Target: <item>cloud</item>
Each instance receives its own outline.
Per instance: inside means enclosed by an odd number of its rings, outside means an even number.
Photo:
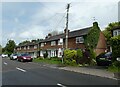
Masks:
[[[28,3],[26,2],[10,4],[3,5],[5,6],[4,9],[5,10],[3,16],[3,20],[5,20],[3,23],[5,27],[3,27],[4,32],[4,36],[3,39],[10,38],[10,37],[15,39],[14,40],[18,43],[22,41],[22,40],[31,39],[43,38],[50,32],[55,31],[53,30],[63,31],[65,27],[65,23],[66,21],[65,17],[66,13],[66,8],[67,2],[61,1],[63,2],[59,2],[55,1],[56,2],[48,1],[50,2],[46,2]],[[99,24],[102,30],[103,29],[104,29],[106,25],[111,22],[117,21],[118,14],[117,13],[118,5],[117,1],[119,0],[115,0],[114,3],[112,0],[108,1],[106,0],[102,1],[98,1],[92,0],[93,1],[85,0],[83,1],[79,0],[75,0],[77,1],[69,0],[73,3],[71,3],[69,18],[69,28],[71,31],[77,28],[78,29],[86,27],[92,26],[93,21],[93,17],[95,17]],[[59,24],[59,23],[63,16],[64,16],[64,18],[61,22],[61,24]],[[5,41],[4,39],[3,41]],[[15,14],[17,15],[14,15]]]
[[[16,18],[13,20],[17,23],[20,21],[18,20],[20,19]]]
[[[26,31],[21,32],[19,35],[20,38],[27,39],[27,38],[30,39],[43,38],[44,38],[44,34],[42,30],[43,29],[45,28],[37,25],[30,25],[32,26],[28,26],[30,27],[24,30]]]

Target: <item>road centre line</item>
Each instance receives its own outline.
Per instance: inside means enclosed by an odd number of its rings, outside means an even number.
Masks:
[[[5,65],[9,65],[5,62],[4,63]]]
[[[26,72],[27,71],[18,67],[16,67],[16,69],[22,71],[22,72]]]
[[[61,87],[67,87],[59,83],[56,84]]]

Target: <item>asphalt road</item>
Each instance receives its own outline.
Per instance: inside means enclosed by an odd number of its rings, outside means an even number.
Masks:
[[[67,87],[69,85],[118,85],[118,81],[116,80],[100,77],[89,75],[82,74],[69,71],[62,70],[55,68],[50,67],[43,64],[39,64],[32,62],[24,62],[26,63],[15,61],[17,60],[10,60],[7,58],[3,58],[2,63],[2,84],[5,85],[55,85],[61,87]]]

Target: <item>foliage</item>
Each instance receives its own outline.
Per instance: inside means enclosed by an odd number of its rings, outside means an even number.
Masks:
[[[105,29],[104,31],[103,29],[103,32],[106,38],[107,42],[107,44],[110,44],[110,39],[112,36],[111,30],[115,27],[120,26],[120,22],[113,22],[109,24]]]
[[[120,35],[116,36],[115,36],[110,39],[110,43],[112,47],[112,51],[113,61],[116,60],[117,57],[120,57]]]
[[[76,61],[78,65],[83,57],[83,53],[81,49],[77,49],[77,54]]]
[[[14,51],[14,49],[16,45],[14,41],[15,40],[9,40],[6,45],[5,48],[5,53],[9,55],[11,55]]]
[[[108,67],[108,70],[114,72],[120,72],[120,61],[114,61],[111,66]]]
[[[59,60],[55,59],[50,58],[52,59],[44,58],[46,59],[40,58],[36,58],[32,61],[35,62],[45,63],[52,64],[61,64],[63,63]]]
[[[100,31],[100,29],[97,22],[95,22],[94,21],[93,26],[88,33],[85,44],[86,46],[92,49],[96,48],[98,42]]]
[[[77,52],[77,57],[81,58],[82,56],[83,58],[83,54],[81,49],[78,49]]]
[[[88,49],[90,50],[90,65],[95,65],[96,63],[95,58],[96,60],[96,54],[92,49]]]
[[[77,51],[76,50],[72,50],[66,49],[64,52],[64,63],[68,65],[75,65],[73,63],[75,63],[77,61],[74,62],[74,60],[75,60],[77,55]]]

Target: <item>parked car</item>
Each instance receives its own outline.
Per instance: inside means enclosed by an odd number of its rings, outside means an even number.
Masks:
[[[8,57],[8,54],[2,54],[2,56],[1,54],[2,58]]]
[[[112,64],[112,52],[106,52],[108,53],[103,53],[99,55],[96,57],[96,61],[98,66],[110,66],[108,65]]]
[[[11,60],[16,60],[17,59],[17,55],[19,54],[11,54],[10,57]]]
[[[20,54],[17,56],[17,60],[22,62],[27,61],[33,62],[32,61],[33,59],[30,54]]]

